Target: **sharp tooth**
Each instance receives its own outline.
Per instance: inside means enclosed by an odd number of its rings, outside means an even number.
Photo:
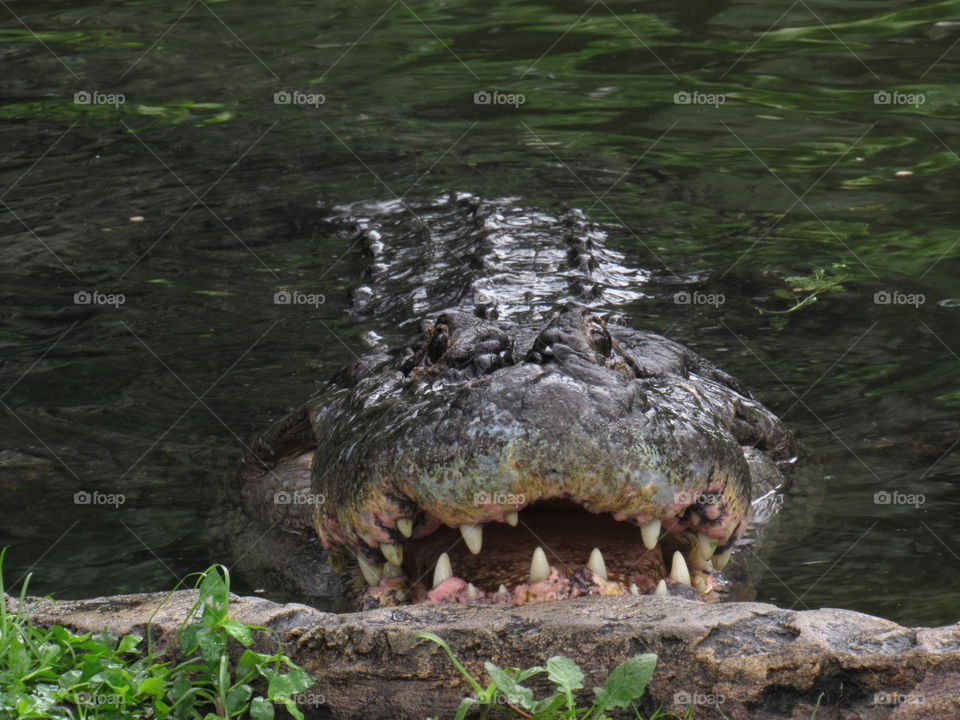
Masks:
[[[669,597],[669,593],[664,579],[661,579],[658,583],[655,589],[653,595],[661,597]]]
[[[601,552],[598,548],[594,548],[591,552],[587,565],[588,569],[605,581],[609,580],[608,579],[605,563]]]
[[[386,559],[389,563],[399,567],[402,563],[402,547],[391,543],[380,543],[380,549]]]
[[[710,571],[712,568],[710,561],[703,559],[697,545],[690,549],[686,557],[688,568],[703,571]]]
[[[661,529],[661,519],[656,519],[646,524],[641,527],[641,533],[644,546],[649,550],[655,549]]]
[[[705,580],[702,576],[698,575],[693,579],[692,584],[695,589],[701,594],[705,594],[709,591]]]
[[[466,596],[470,599],[474,600],[479,598],[480,594],[477,588],[471,583],[468,583],[466,590]]]
[[[725,568],[732,554],[732,548],[724,552],[715,554],[714,554],[711,560],[713,566],[716,570],[721,571]]]
[[[508,595],[509,592],[507,588],[504,584],[500,584],[497,593],[498,596],[504,596]]]
[[[639,590],[636,584],[632,583],[629,588],[629,593],[632,595],[639,595]]]
[[[514,511],[506,514],[504,518],[505,522],[510,525],[516,527],[519,521],[518,512]]]
[[[360,569],[364,579],[371,587],[378,585],[381,581],[381,577],[377,568],[366,560],[363,556],[358,554],[357,558]]]
[[[436,587],[447,579],[453,576],[452,568],[449,556],[445,553],[441,554],[436,563],[433,578],[433,587]]]
[[[685,559],[680,551],[675,551],[672,560],[672,565],[670,573],[670,578],[675,581],[683,584],[690,585],[691,581],[689,571]]]
[[[381,576],[384,578],[391,578],[404,577],[404,573],[403,569],[388,562],[383,564],[381,571]]]
[[[483,531],[481,526],[477,525],[461,525],[460,530],[466,544],[471,553],[475,555],[481,551],[483,536]]]
[[[698,534],[698,540],[700,553],[704,560],[709,560],[713,556],[718,544],[718,540],[714,538],[710,538],[702,534]]]
[[[396,522],[396,526],[399,531],[404,537],[409,538],[412,536],[413,528],[413,520],[409,518],[399,518]]]
[[[532,559],[529,577],[530,583],[536,583],[547,579],[550,574],[550,568],[545,554],[542,548],[538,546],[533,554]]]
[[[702,520],[701,516],[696,512],[689,512],[689,520],[693,526],[699,526]]]

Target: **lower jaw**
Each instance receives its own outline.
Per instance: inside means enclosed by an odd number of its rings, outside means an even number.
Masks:
[[[692,585],[685,584],[664,576],[658,580],[648,576],[635,575],[631,584],[602,578],[585,566],[570,573],[551,565],[549,575],[545,580],[517,584],[510,588],[503,585],[495,591],[483,590],[459,577],[450,577],[430,590],[421,583],[411,583],[403,578],[389,578],[363,592],[360,599],[361,610],[412,603],[417,604],[464,604],[518,606],[533,602],[565,600],[594,595],[603,596],[646,595],[677,596],[709,602],[719,601],[719,582],[708,573],[692,571]]]

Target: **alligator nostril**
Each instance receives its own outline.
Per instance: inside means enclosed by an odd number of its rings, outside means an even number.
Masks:
[[[431,362],[437,362],[441,359],[448,348],[449,344],[449,340],[446,326],[440,325],[436,325],[428,347],[428,356]]]
[[[482,374],[487,372],[495,363],[495,356],[490,354],[484,354],[476,357],[475,360],[475,365],[478,371]]]
[[[610,357],[612,353],[612,340],[607,330],[598,323],[593,323],[590,332],[591,342],[595,350],[606,357]]]

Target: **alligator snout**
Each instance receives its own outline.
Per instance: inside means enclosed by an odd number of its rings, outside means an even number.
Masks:
[[[310,484],[326,502],[313,508],[312,527],[343,569],[353,573],[361,606],[405,602],[469,602],[511,604],[584,595],[679,591],[708,597],[749,519],[753,468],[762,466],[766,473],[791,456],[790,437],[773,414],[750,398],[738,382],[683,346],[656,335],[639,331],[583,307],[561,312],[542,328],[502,327],[467,313],[443,312],[416,342],[394,353],[363,360],[339,373],[331,385],[265,437],[257,447],[278,449],[293,432],[315,439],[299,461],[302,482],[303,456],[310,452]]]

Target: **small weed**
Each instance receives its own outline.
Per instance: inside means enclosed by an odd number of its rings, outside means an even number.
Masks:
[[[472,707],[478,706],[481,712],[480,717],[485,718],[493,707],[502,706],[519,717],[534,720],[605,720],[607,709],[628,708],[644,694],[657,664],[657,657],[653,654],[636,655],[612,670],[603,686],[593,688],[593,702],[587,707],[579,707],[573,693],[584,688],[584,674],[575,662],[563,656],[554,656],[548,659],[546,667],[536,666],[522,670],[518,668],[501,668],[490,662],[485,662],[484,666],[490,681],[484,688],[469,672],[456,657],[446,642],[434,633],[422,632],[415,636],[429,640],[440,646],[473,689],[474,695],[463,699],[457,709],[455,720],[463,720]],[[532,689],[521,684],[527,678],[545,672],[554,686],[554,693],[537,700]],[[665,717],[658,711],[650,720]]]
[[[779,289],[774,291],[774,295],[793,302],[792,306],[784,310],[777,311],[757,308],[761,314],[772,315],[784,315],[789,314],[816,303],[822,294],[833,291],[840,291],[844,289],[842,283],[851,280],[854,276],[846,271],[847,265],[840,263],[834,263],[829,269],[823,268],[815,268],[810,275],[802,276],[791,276],[784,279],[791,289]]]

